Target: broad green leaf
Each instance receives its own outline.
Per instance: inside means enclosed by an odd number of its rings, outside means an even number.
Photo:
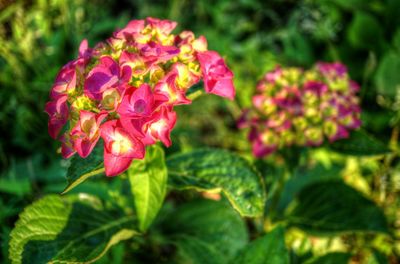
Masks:
[[[265,192],[263,182],[257,171],[244,159],[234,154],[224,150],[212,149],[204,149],[171,156],[167,161],[169,177],[169,183],[173,188],[182,189],[195,189],[201,191],[223,192],[237,211],[243,216],[255,217],[263,214],[264,203],[265,199]]]
[[[147,148],[146,157],[142,160],[134,160],[127,172],[133,196],[139,223],[139,229],[144,232],[150,225],[156,216],[163,203],[166,193],[168,175],[164,155],[164,150],[160,147],[155,145]]]
[[[31,185],[30,180],[28,177],[21,179],[13,179],[2,177],[4,178],[0,178],[0,192],[3,192],[13,194],[17,196],[23,196],[28,194],[31,193]]]
[[[316,183],[308,186],[301,191],[298,195],[291,212],[287,217],[289,225],[298,227],[310,233],[321,234],[334,234],[338,232],[377,232],[388,233],[388,229],[386,219],[380,208],[370,200],[354,189],[340,181],[327,181]]]
[[[375,81],[377,89],[380,94],[394,98],[400,89],[400,77],[399,73],[400,65],[400,56],[399,52],[389,51],[383,57],[379,64],[375,77]]]
[[[370,135],[366,132],[362,130],[355,130],[357,131],[352,131],[349,138],[339,140],[329,145],[330,149],[340,153],[357,156],[363,156],[380,155],[389,153],[390,151],[382,142]]]
[[[351,254],[343,252],[332,252],[320,257],[314,258],[306,262],[306,264],[348,264],[351,257]]]
[[[245,246],[248,240],[247,230],[244,222],[236,211],[225,202],[218,202],[210,200],[199,200],[190,202],[178,207],[167,216],[160,224],[163,231],[164,235],[169,237],[178,241],[181,235],[189,236],[200,240],[213,246],[221,253],[228,258],[233,257],[239,250]]]
[[[71,161],[70,167],[68,168],[67,175],[68,186],[65,189],[62,194],[66,193],[77,186],[83,182],[87,179],[93,176],[104,173],[103,160],[103,144],[99,141],[97,145],[89,156],[85,158],[81,158],[79,155],[75,154]]]
[[[351,45],[356,48],[361,49],[372,50],[378,52],[383,45],[383,40],[385,39],[383,33],[382,28],[378,20],[374,17],[365,12],[361,11],[357,11],[354,16],[352,21],[348,28],[348,38]]]
[[[398,50],[396,51],[400,51],[400,29],[399,27],[396,31],[396,33],[394,35],[393,39],[393,43],[394,47]]]
[[[10,258],[13,263],[28,263],[33,264],[38,263],[91,263],[101,258],[107,251],[111,247],[121,241],[128,239],[138,233],[131,229],[134,225],[134,217],[131,215],[125,215],[119,210],[115,208],[111,209],[105,209],[99,200],[95,197],[83,194],[66,197],[61,197],[57,195],[48,195],[29,206],[21,214],[11,234],[10,249]]]
[[[307,167],[303,167],[297,168],[292,177],[286,182],[280,195],[278,204],[277,209],[282,214],[290,203],[301,190],[306,187],[317,182],[328,181],[335,179],[341,179],[340,172],[342,168],[338,165],[334,165],[329,168],[324,168],[320,163],[314,167],[311,168]]]
[[[284,231],[282,227],[278,227],[273,230],[262,237],[257,239],[253,241],[245,247],[235,260],[235,263],[242,264],[262,264],[266,263],[283,264],[289,264],[289,255],[285,245],[284,235]]]
[[[184,264],[188,263],[193,264],[223,264],[228,262],[223,255],[219,252],[219,248],[212,245],[194,237],[182,235],[175,239],[177,240],[174,243],[177,248],[177,254],[175,257],[175,262]]]

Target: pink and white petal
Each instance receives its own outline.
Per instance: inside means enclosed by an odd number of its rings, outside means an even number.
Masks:
[[[116,176],[122,173],[129,168],[130,165],[133,159],[133,158],[129,157],[117,156],[114,155],[109,152],[108,151],[106,147],[104,147],[104,157],[105,175],[109,177]]]

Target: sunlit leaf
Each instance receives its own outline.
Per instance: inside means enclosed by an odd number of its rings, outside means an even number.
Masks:
[[[156,216],[162,205],[166,194],[167,182],[168,176],[163,149],[155,145],[147,148],[146,155],[143,160],[134,160],[130,168],[128,169],[127,174],[130,182],[132,194],[133,194],[140,230],[145,231],[150,225]]]
[[[201,191],[223,192],[227,197],[235,209],[243,216],[248,216],[253,217],[262,215],[264,206],[265,196],[264,185],[257,171],[244,159],[234,154],[224,150],[212,149],[203,149],[182,154],[174,155],[167,160],[170,183],[173,188],[182,189],[195,189]]]
[[[137,234],[137,232],[131,229],[134,227],[134,216],[130,215],[125,215],[118,208],[108,209],[104,208],[102,204],[97,198],[84,194],[65,197],[61,197],[57,195],[48,195],[29,206],[21,213],[16,225],[11,234],[10,249],[10,258],[13,263],[46,263],[50,262],[55,263],[91,263],[101,258],[107,251],[111,247],[121,241],[128,239]]]

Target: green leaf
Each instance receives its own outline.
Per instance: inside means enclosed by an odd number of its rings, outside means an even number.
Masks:
[[[102,204],[97,198],[84,194],[65,197],[61,197],[57,195],[48,195],[29,206],[21,213],[16,225],[11,234],[10,249],[9,253],[12,263],[46,263],[50,262],[55,263],[91,263],[99,259],[107,252],[109,248],[121,241],[127,240],[138,233],[131,229],[134,225],[134,217],[130,215],[124,215],[121,210],[114,209],[105,209]]]
[[[291,212],[288,216],[289,225],[298,227],[310,233],[321,234],[334,234],[338,232],[351,232],[355,231],[368,232],[377,232],[388,233],[388,229],[386,219],[380,208],[370,200],[354,189],[340,181],[326,181],[316,183],[308,186],[301,191],[298,195]]]
[[[289,255],[285,245],[284,235],[284,231],[282,227],[278,227],[273,230],[264,236],[253,241],[244,248],[239,256],[235,259],[235,263],[242,264],[262,264],[266,263],[283,264],[289,264]]]
[[[29,178],[19,179],[11,179],[3,177],[4,178],[0,178],[0,192],[3,192],[12,194],[20,197],[28,194],[31,193],[31,183]]]
[[[341,7],[345,9],[352,10],[356,10],[365,7],[366,2],[363,0],[333,0],[331,1],[337,4]]]
[[[376,250],[372,250],[372,251],[365,262],[367,264],[389,264],[388,258],[382,253]]]
[[[264,186],[261,178],[256,170],[244,159],[234,154],[224,150],[212,149],[204,149],[171,156],[167,161],[169,176],[169,183],[173,188],[182,189],[195,189],[201,191],[223,192],[237,211],[243,216],[255,217],[263,215],[265,196]]]
[[[287,34],[286,33],[282,39],[283,40],[284,54],[288,61],[292,61],[296,64],[305,65],[311,65],[314,60],[314,56],[312,47],[308,37],[301,34],[299,32],[296,25],[289,27]]]
[[[163,203],[166,193],[168,175],[165,161],[164,152],[161,147],[155,145],[147,148],[146,155],[143,160],[134,160],[127,173],[130,183],[131,189],[134,199],[139,224],[139,228],[141,231],[145,231],[153,221],[161,207]]]
[[[383,143],[366,132],[362,130],[355,130],[357,131],[352,131],[349,138],[339,140],[329,145],[330,149],[340,153],[345,154],[357,156],[364,156],[381,155],[386,154],[391,152]]]
[[[377,90],[380,94],[394,98],[400,89],[400,77],[399,73],[400,65],[400,54],[393,51],[388,51],[383,57],[379,64],[375,77],[375,81],[377,88]]]
[[[393,46],[398,50],[396,51],[400,51],[400,29],[399,27],[396,31],[395,35],[394,33],[393,42]]]
[[[342,167],[335,165],[331,167],[327,168],[324,167],[320,164],[315,165],[317,166],[311,168],[307,167],[303,167],[297,168],[292,177],[286,182],[284,186],[280,196],[277,208],[279,212],[283,214],[284,211],[288,206],[294,199],[297,194],[304,188],[317,182],[328,181],[336,179],[341,179],[340,172]]]
[[[175,257],[175,263],[205,264],[220,264],[227,263],[225,258],[218,250],[218,248],[212,245],[194,237],[182,235],[178,237],[174,243],[177,248],[177,254]]]
[[[348,28],[348,39],[351,45],[356,48],[360,49],[373,50],[377,53],[383,45],[384,35],[381,26],[376,18],[363,11],[357,11],[351,23]]]
[[[177,242],[182,234],[183,235],[195,238],[209,244],[214,247],[225,256],[228,258],[235,256],[239,250],[245,246],[248,240],[247,230],[244,222],[235,210],[226,203],[207,200],[197,200],[185,204],[177,208],[168,215],[160,224],[164,234]]]
[[[350,257],[351,259],[351,254],[343,252],[333,252],[329,253],[320,257],[314,258],[306,262],[306,264],[345,264],[349,263]]]
[[[68,185],[62,193],[63,194],[68,192],[89,178],[96,175],[104,173],[103,160],[103,144],[99,141],[96,146],[88,157],[82,158],[77,154],[71,159],[71,163],[68,169],[66,178],[67,176]]]

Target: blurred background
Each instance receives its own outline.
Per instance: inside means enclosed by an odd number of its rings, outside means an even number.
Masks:
[[[178,107],[178,124],[173,133],[173,145],[167,152],[172,152],[204,146],[224,147],[246,154],[250,149],[245,132],[236,130],[235,120],[240,114],[241,109],[250,106],[255,84],[265,72],[277,65],[310,67],[317,61],[340,61],[347,65],[352,78],[361,85],[362,116],[363,128],[388,144],[397,144],[400,120],[400,0],[271,0],[267,1],[245,0],[199,0],[195,1],[179,0],[162,1],[130,0],[29,0],[0,0],[0,194],[1,258],[7,263],[8,235],[22,208],[45,193],[62,191],[66,184],[65,174],[68,161],[63,161],[57,153],[58,144],[47,135],[47,117],[44,108],[51,87],[58,70],[77,55],[77,49],[82,39],[87,38],[91,47],[109,37],[115,29],[124,27],[129,20],[144,18],[148,16],[178,21],[177,32],[185,29],[192,30],[197,36],[205,34],[210,48],[223,55],[235,74],[237,97],[234,103],[214,96],[201,97],[190,106]],[[397,198],[388,205],[395,219],[399,203]],[[399,181],[388,191],[395,197],[399,194],[400,185]],[[372,178],[364,183],[374,189],[382,188]],[[398,161],[390,172],[400,177]],[[84,188],[90,189],[92,183],[86,182]]]

